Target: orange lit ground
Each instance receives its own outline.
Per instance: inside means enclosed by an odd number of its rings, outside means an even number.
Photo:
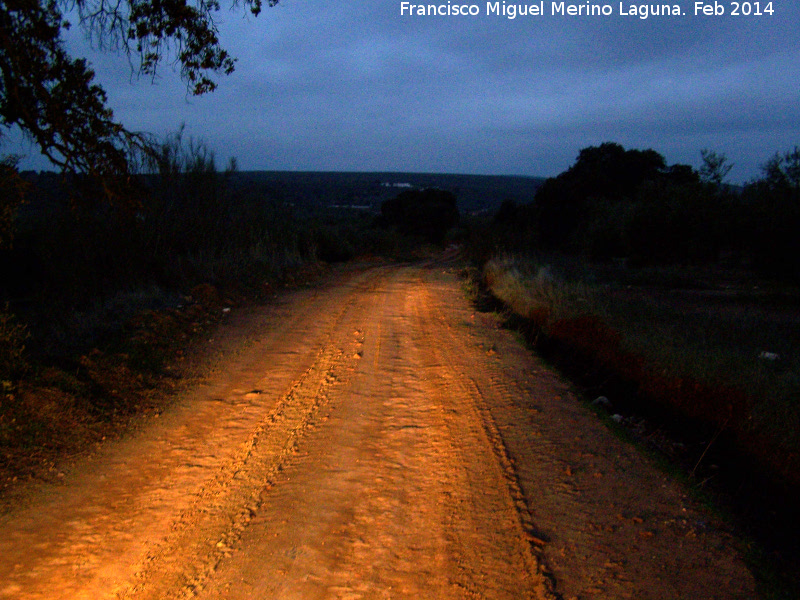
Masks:
[[[572,598],[698,599],[755,597],[753,579],[735,550],[733,539],[688,500],[679,487],[610,433],[574,399],[569,389],[488,315],[475,314],[464,298],[458,279],[447,261],[412,267],[378,266],[347,272],[334,283],[285,295],[276,306],[243,311],[219,331],[211,345],[225,356],[203,384],[182,395],[173,408],[132,437],[106,445],[100,454],[75,466],[60,482],[32,491],[29,503],[0,520],[0,598],[30,599],[179,598],[236,599],[397,598]]]

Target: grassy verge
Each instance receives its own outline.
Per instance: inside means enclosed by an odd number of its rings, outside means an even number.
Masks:
[[[689,483],[730,506],[741,524],[764,541],[767,555],[782,552],[787,560],[779,565],[796,564],[799,553],[792,519],[797,512],[792,499],[800,487],[800,358],[793,353],[800,338],[797,291],[789,288],[773,288],[717,272],[597,268],[552,255],[545,261],[503,255],[487,262],[482,272],[484,287],[508,310],[511,323],[522,330],[535,349],[581,386],[589,400],[605,397],[597,403],[642,441],[678,463]],[[764,576],[775,589],[787,589],[772,576]],[[786,597],[783,591],[769,597]]]
[[[776,476],[794,485],[800,485],[800,407],[795,400],[800,396],[800,358],[792,353],[800,336],[800,321],[794,309],[795,295],[730,291],[721,295],[714,290],[662,288],[570,279],[564,277],[557,268],[509,257],[491,260],[485,267],[486,282],[492,293],[533,328],[543,344],[552,346],[588,367],[584,374],[590,377],[592,368],[629,385],[628,396],[615,400],[629,409],[646,410],[651,403],[732,434],[742,447],[765,464]]]

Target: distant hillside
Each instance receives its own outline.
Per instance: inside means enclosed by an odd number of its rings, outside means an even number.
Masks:
[[[532,201],[544,178],[509,176],[409,173],[256,171],[241,171],[233,174],[231,184],[247,197],[262,197],[294,205],[297,209],[310,211],[335,206],[355,207],[378,212],[382,202],[407,189],[420,188],[438,188],[455,193],[461,214],[489,214],[495,211],[503,201],[509,199],[521,204]],[[21,214],[32,213],[41,214],[51,202],[64,195],[61,176],[54,172],[23,172],[23,177],[35,184],[37,190],[28,198],[29,202],[22,207]]]
[[[435,187],[453,192],[456,196],[461,212],[470,214],[491,213],[507,198],[521,204],[531,201],[544,179],[531,177],[412,173],[306,172],[264,171],[245,171],[234,174],[234,184],[250,192],[260,192],[272,198],[310,209],[334,206],[350,206],[378,211],[383,200],[394,197],[405,189]]]

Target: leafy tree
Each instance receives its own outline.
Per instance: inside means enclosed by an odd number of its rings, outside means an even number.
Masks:
[[[570,176],[579,181],[583,192],[587,195],[613,200],[629,198],[642,182],[656,178],[666,167],[665,160],[660,154],[653,150],[626,150],[619,144],[606,142],[596,147],[589,147],[581,150],[575,164],[568,172]]]
[[[730,168],[724,156],[704,150],[707,171],[699,172],[687,165],[678,164],[667,166],[663,157],[653,150],[626,150],[618,144],[607,143],[581,150],[574,165],[542,186],[536,196],[535,215],[539,242],[546,247],[582,253],[596,261],[625,256],[639,264],[670,263],[684,264],[715,261],[724,252],[730,254],[741,249],[739,203],[731,192],[721,188],[721,183]]]
[[[234,69],[234,59],[220,45],[214,18],[221,6],[217,0],[21,0],[0,0],[0,124],[7,128],[17,126],[35,142],[46,157],[65,170],[98,175],[127,176],[135,162],[149,147],[146,137],[129,132],[115,120],[102,87],[96,83],[86,60],[69,56],[62,40],[62,33],[71,26],[66,17],[76,14],[80,24],[100,47],[123,51],[139,74],[154,76],[163,61],[173,56],[191,93],[198,96],[216,89],[212,74],[230,74]],[[264,0],[242,0],[250,12],[258,16]],[[270,7],[279,0],[265,0]]]
[[[777,153],[763,166],[764,177],[763,182],[774,191],[779,189],[796,194],[800,191],[800,147],[795,146],[794,149],[783,154]]]
[[[690,165],[676,164],[668,167],[665,172],[666,179],[671,183],[675,185],[688,186],[692,186],[697,185],[701,181],[699,173],[693,169]]]

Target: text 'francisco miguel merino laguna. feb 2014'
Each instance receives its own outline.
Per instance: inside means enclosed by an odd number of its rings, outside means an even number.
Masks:
[[[487,2],[483,11],[478,4],[458,4],[451,2],[435,4],[416,4],[405,1],[400,2],[400,15],[405,16],[499,16],[514,19],[518,16],[574,16],[579,17],[606,16],[636,17],[642,19],[653,17],[712,16],[772,16],[775,12],[772,2],[720,2],[716,0],[712,2],[695,1],[686,11],[678,4],[633,4],[621,2],[617,5],[593,3],[588,0],[583,3],[567,3],[563,1],[541,1],[529,5],[503,2]]]

